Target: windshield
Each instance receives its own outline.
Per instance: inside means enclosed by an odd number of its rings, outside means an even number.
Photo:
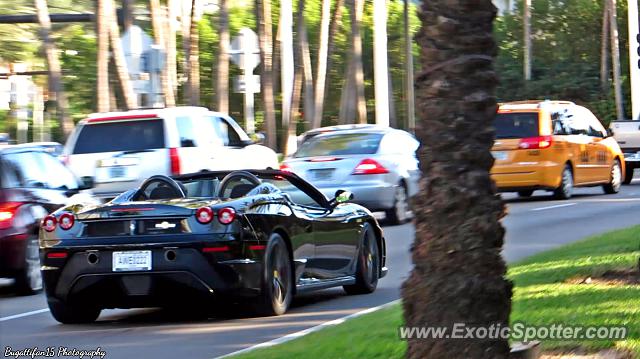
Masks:
[[[513,139],[533,137],[539,136],[539,126],[538,113],[533,112],[531,113],[498,113],[494,121],[494,125],[496,132],[496,139]]]
[[[369,154],[375,154],[378,150],[383,135],[376,133],[351,133],[347,134],[334,134],[326,136],[320,136],[314,137],[303,144],[293,157],[297,158],[302,157],[327,156],[346,155]]]
[[[128,151],[140,151],[154,149],[165,148],[163,120],[159,119],[151,120],[114,122],[109,122],[93,124],[83,126],[77,138],[73,154],[83,154],[107,152]]]

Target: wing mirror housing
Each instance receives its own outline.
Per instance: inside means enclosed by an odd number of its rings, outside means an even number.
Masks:
[[[610,137],[614,137],[614,134],[613,129],[609,128],[607,128],[606,133],[606,137],[608,138]]]
[[[81,190],[85,190],[94,188],[95,186],[95,182],[93,177],[89,176],[85,176],[80,179],[80,185],[79,189]]]
[[[253,144],[257,144],[262,145],[265,143],[266,139],[266,135],[262,132],[257,132],[259,133],[252,134],[251,137]]]
[[[346,203],[354,199],[354,194],[351,192],[344,190],[337,190],[335,194],[335,197],[330,202],[332,208],[334,208],[338,205],[344,203]]]

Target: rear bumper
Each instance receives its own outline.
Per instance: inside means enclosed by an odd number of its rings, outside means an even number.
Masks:
[[[530,162],[532,163],[520,164],[496,165],[492,168],[491,175],[492,179],[494,180],[499,191],[505,192],[529,189],[556,189],[560,184],[563,165],[555,162]]]
[[[112,268],[113,251],[127,249],[121,248],[98,250],[84,250],[71,253],[67,259],[43,259],[44,263],[42,270],[46,293],[48,297],[71,303],[89,301],[103,308],[124,308],[158,306],[195,299],[220,295],[225,296],[253,296],[259,293],[261,285],[262,262],[254,259],[232,259],[222,253],[204,253],[194,248],[182,248],[167,247],[163,248],[139,248],[152,251],[152,271],[114,272]],[[92,264],[89,260],[90,255],[97,255],[98,261]],[[175,258],[167,258],[168,251],[175,253]],[[59,247],[55,251],[65,250]]]
[[[394,206],[395,192],[395,186],[382,182],[366,182],[362,183],[347,183],[338,187],[334,186],[318,187],[321,192],[328,198],[334,198],[336,191],[341,189],[349,191],[354,194],[354,199],[352,202],[363,206],[372,211],[376,211],[389,209]]]

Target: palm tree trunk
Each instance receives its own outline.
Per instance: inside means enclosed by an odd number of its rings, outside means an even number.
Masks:
[[[126,108],[128,110],[137,108],[138,101],[131,82],[127,68],[125,57],[120,38],[120,32],[117,20],[116,10],[113,4],[113,0],[104,0],[105,12],[109,18],[109,34],[111,47],[113,54],[116,72],[121,89]]]
[[[353,45],[355,80],[357,111],[357,123],[362,124],[367,124],[367,110],[365,94],[364,78],[364,74],[362,56],[362,40],[361,35],[362,21],[364,10],[365,0],[353,0],[355,8],[353,12],[356,18],[352,18],[352,27]]]
[[[524,0],[523,6],[524,6],[523,22],[524,30],[524,79],[527,81],[531,80],[532,76],[532,51],[531,28],[531,0]]]
[[[198,19],[196,18],[198,10],[198,0],[192,0],[191,7],[191,15],[189,37],[189,50],[188,54],[189,70],[189,104],[197,107],[200,103],[200,84],[199,41]]]
[[[622,94],[621,74],[620,63],[620,56],[617,19],[617,9],[616,0],[609,0],[609,18],[611,42],[612,65],[613,69],[614,85],[617,119],[623,121],[625,116],[624,112]]]
[[[109,77],[109,33],[108,14],[105,13],[104,2],[103,0],[98,0],[96,3],[96,15],[97,49],[97,106],[96,110],[99,112],[108,112],[110,108]]]
[[[412,132],[415,130],[415,105],[414,82],[413,44],[413,40],[410,33],[410,15],[409,17],[410,4],[410,0],[404,0],[404,7],[403,11],[404,25],[405,51],[405,73],[406,77],[405,81],[406,87],[405,91],[406,101],[406,105],[407,129]]]
[[[505,278],[506,266],[501,256],[504,234],[500,221],[505,214],[501,198],[494,193],[494,186],[489,173],[494,161],[490,151],[494,141],[492,126],[497,108],[495,90],[498,80],[492,64],[497,51],[492,32],[496,9],[490,0],[466,1],[430,0],[422,2],[421,20],[422,27],[416,39],[421,48],[422,71],[416,80],[420,121],[417,127],[417,136],[422,145],[418,153],[423,173],[415,208],[416,238],[411,250],[414,268],[402,288],[405,325],[409,327],[451,327],[456,323],[485,328],[508,325],[512,284]],[[508,358],[510,349],[508,339],[461,339],[445,338],[419,339],[408,339],[407,358]]]
[[[65,139],[69,136],[74,127],[74,123],[67,113],[68,105],[66,97],[63,88],[60,63],[57,54],[55,44],[50,36],[51,28],[51,23],[48,8],[47,0],[35,0],[35,5],[37,12],[37,16],[40,27],[40,35],[42,40],[47,63],[49,79],[48,78],[50,93],[55,95],[55,100],[61,129]]]
[[[328,45],[327,54],[327,73],[325,83],[325,97],[329,90],[331,79],[331,71],[333,63],[333,59],[332,56],[334,52],[335,48],[335,40],[337,36],[339,29],[341,25],[342,15],[345,0],[336,0],[334,12],[330,24]]]
[[[191,21],[192,19],[191,12],[192,1],[184,0],[180,0],[180,6],[181,12],[180,17],[182,44],[183,57],[182,64],[182,75],[188,79],[184,87],[183,94],[183,103],[190,103],[191,97],[191,91],[189,78],[191,73],[190,68],[189,54],[191,48],[190,39]]]
[[[259,38],[261,54],[261,81],[264,111],[264,119],[267,136],[266,143],[270,148],[275,149],[277,145],[275,111],[275,101],[273,87],[274,78],[273,73],[273,38],[271,17],[272,17],[270,0],[256,0],[255,4],[259,28]]]
[[[160,4],[160,0],[150,0],[150,5],[154,39],[155,43],[161,46],[165,47],[166,41],[165,29],[166,29],[165,23],[167,20],[167,14],[164,8]],[[171,78],[169,71],[168,62],[166,62],[161,74],[161,81],[162,91],[164,95],[164,103],[166,107],[171,107],[175,106],[175,99],[173,96],[173,89],[171,85]]]
[[[170,86],[172,90],[172,96],[175,104],[177,97],[177,89],[178,85],[177,76],[177,55],[176,32],[176,27],[175,23],[177,18],[176,11],[178,5],[176,0],[167,0],[168,16],[168,20],[166,24],[166,32],[167,36],[166,40],[167,56],[167,69]]]
[[[305,131],[312,124],[314,109],[314,87],[313,72],[306,23],[304,15],[305,4],[305,0],[299,0],[298,5],[299,12],[298,13],[298,31],[299,37],[301,62],[303,67],[304,77],[303,87],[304,99],[304,117]]]
[[[230,40],[229,29],[228,0],[219,0],[219,48],[217,69],[216,90],[217,110],[223,113],[229,113],[229,108],[229,44]]]
[[[327,69],[328,46],[329,38],[329,30],[331,14],[331,0],[322,0],[322,11],[320,29],[319,45],[316,75],[314,108],[314,115],[312,124],[312,128],[316,128],[321,127],[323,116],[324,94]]]
[[[609,85],[608,50],[609,46],[609,1],[605,0],[603,6],[603,17],[602,21],[601,42],[600,77],[601,91],[606,92]]]

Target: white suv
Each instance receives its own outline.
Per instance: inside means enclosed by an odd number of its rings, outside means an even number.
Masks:
[[[278,169],[277,153],[267,147],[254,143],[234,120],[224,114],[213,112],[201,107],[177,107],[171,108],[95,114],[80,122],[66,144],[63,158],[71,170],[79,177],[93,177],[95,186],[94,193],[104,199],[112,198],[124,191],[135,187],[144,179],[157,174],[176,175],[207,170]]]

